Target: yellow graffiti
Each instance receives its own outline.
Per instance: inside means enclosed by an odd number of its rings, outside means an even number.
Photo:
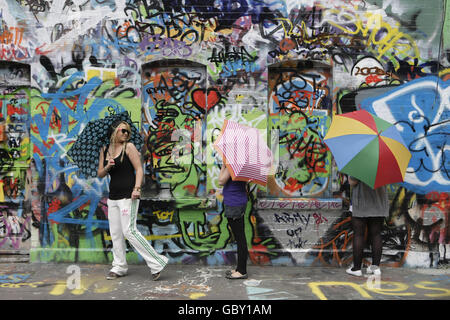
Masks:
[[[430,287],[424,285],[435,285],[439,283],[437,282],[426,281],[422,281],[417,284],[415,284],[415,287],[422,289],[440,291],[445,292],[443,293],[425,294],[425,296],[432,297],[446,297],[450,296],[450,290],[442,288]]]
[[[183,236],[180,234],[173,234],[171,235],[145,235],[144,238],[149,241],[156,240],[162,240],[166,239],[179,238]],[[105,241],[106,240],[111,241],[111,236],[104,232]]]
[[[174,211],[170,211],[157,210],[152,213],[157,216],[158,220],[167,220],[170,216],[170,222],[172,222],[172,217],[173,219]]]
[[[446,76],[450,75],[450,68],[448,68],[440,70],[438,75],[440,76],[438,77],[444,78]]]
[[[57,296],[61,295],[65,292],[66,286],[66,282],[64,281],[58,281],[54,287],[53,288],[51,292],[50,290],[50,294],[53,295]]]
[[[113,80],[117,78],[117,69],[113,69],[94,67],[88,67],[86,73],[86,81],[88,81],[94,77],[99,77],[102,81]]]
[[[334,21],[329,18],[325,18],[326,22],[346,33],[354,36],[361,35],[366,38],[366,44],[369,50],[375,50],[377,55],[376,58],[380,59],[385,56],[392,62],[396,70],[400,67],[399,63],[394,56],[404,56],[413,59],[420,57],[419,50],[414,40],[411,36],[399,31],[399,23],[394,27],[382,20],[382,16],[377,13],[365,12],[365,21],[357,14],[354,15],[348,12],[343,12],[336,9],[329,9],[326,16],[336,16],[338,21]]]
[[[206,296],[206,294],[200,292],[198,293],[191,293],[189,296],[190,299],[196,299]]]
[[[5,201],[3,187],[4,187],[3,185],[3,181],[4,180],[0,179],[0,202],[4,202]]]
[[[43,282],[32,282],[28,283],[1,283],[0,286],[2,288],[20,288],[26,286],[33,288],[37,288],[39,285],[43,285],[45,283]]]
[[[174,234],[170,235],[145,235],[144,238],[149,241],[158,240],[170,239],[175,238],[181,238],[182,236],[182,234]],[[105,240],[111,241],[111,236],[106,233],[106,231],[105,230],[104,235]],[[194,236],[194,233],[188,233],[189,236]],[[204,235],[205,234],[204,232],[200,232],[200,235]]]
[[[413,292],[408,292],[409,286],[405,283],[390,281],[382,281],[370,276],[367,282],[363,284],[358,284],[350,282],[329,281],[325,282],[310,282],[308,285],[316,296],[321,300],[328,300],[328,299],[320,287],[323,286],[333,287],[338,286],[347,286],[352,288],[360,294],[362,298],[372,299],[373,297],[368,293],[370,292],[383,295],[394,296],[414,296],[418,294]],[[437,298],[450,296],[450,291],[449,289],[434,287],[439,284],[438,282],[422,281],[414,285],[415,288],[437,291],[440,293],[425,293],[424,296]]]
[[[380,288],[375,288],[377,287],[369,286],[366,282],[364,285],[365,288],[373,292],[380,294],[386,295],[403,296],[411,296],[416,294],[414,293],[402,292],[407,290],[408,289],[408,285],[403,283],[398,282],[394,282],[380,281],[378,283],[380,287]],[[381,283],[387,286],[391,286],[394,288],[381,288]]]
[[[105,283],[106,279],[105,281],[103,277],[93,277],[95,278],[81,279],[80,288],[73,289],[69,292],[74,295],[81,295],[92,288],[94,293],[106,293],[110,292],[114,290],[113,284],[110,282]],[[59,296],[65,293],[67,288],[67,282],[62,280],[57,282],[49,293],[50,295]]]
[[[307,40],[305,35],[306,35],[307,26],[306,25],[304,21],[302,21],[299,30],[300,28],[300,33],[298,33],[294,32],[294,26],[292,22],[287,18],[277,18],[274,20],[278,20],[282,22],[282,25],[284,32],[285,37],[290,37],[292,36],[297,37],[303,40]]]
[[[328,300],[320,288],[320,286],[349,286],[356,290],[363,297],[371,299],[372,297],[359,285],[354,283],[348,282],[340,282],[330,281],[328,282],[312,282],[308,283],[308,285],[311,289],[314,294],[321,300]]]
[[[63,294],[66,288],[66,282],[64,281],[58,281],[51,291],[50,292],[51,296],[52,295],[58,296]]]
[[[202,36],[201,40],[204,42],[215,42],[217,36],[215,31],[217,28],[217,22],[215,19],[211,18],[207,20],[203,21],[197,17],[195,17],[192,22],[192,28],[197,31],[198,34]]]

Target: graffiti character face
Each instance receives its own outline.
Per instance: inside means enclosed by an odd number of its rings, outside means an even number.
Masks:
[[[156,127],[151,127],[148,143],[148,148],[151,153],[153,164],[153,171],[157,177],[160,183],[168,183],[172,185],[177,185],[185,182],[190,172],[194,159],[192,149],[191,137],[194,127],[194,119],[187,114],[183,114],[180,108],[174,104],[167,104],[160,100],[156,106],[157,115],[155,121]]]
[[[327,150],[321,141],[317,131],[319,121],[313,117],[309,116],[299,110],[290,114],[289,119],[280,134],[280,150],[282,150],[280,157],[281,170],[281,174],[284,178],[284,189],[288,192],[295,192],[301,189],[304,185],[309,183],[313,180],[317,173],[326,172],[325,165],[325,160],[327,156]]]
[[[278,171],[275,177],[276,181],[276,186],[271,187],[270,193],[282,196],[301,196],[317,194],[324,191],[327,185],[326,177],[329,173],[330,157],[326,147],[322,142],[321,135],[326,127],[327,113],[330,104],[329,93],[330,73],[326,67],[320,66],[316,67],[307,65],[287,65],[281,68],[278,66],[271,69],[270,84],[272,90],[271,99],[269,103],[271,118],[271,130],[280,131],[272,134],[278,135],[279,141],[279,164]]]

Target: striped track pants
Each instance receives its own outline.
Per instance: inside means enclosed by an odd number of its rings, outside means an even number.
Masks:
[[[126,259],[126,248],[125,237],[134,249],[138,252],[145,261],[153,274],[161,271],[166,266],[169,259],[162,255],[158,254],[150,244],[139,231],[136,225],[137,215],[139,203],[139,199],[129,199],[113,200],[107,199],[108,211],[108,217],[111,237],[113,244],[113,259],[111,271],[123,276],[128,272],[128,267]]]

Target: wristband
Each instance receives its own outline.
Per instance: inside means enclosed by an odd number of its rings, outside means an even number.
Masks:
[[[139,187],[134,187],[133,190],[136,191],[140,192],[141,190],[141,188]]]

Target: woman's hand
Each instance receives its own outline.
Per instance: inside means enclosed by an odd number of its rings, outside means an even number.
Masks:
[[[141,194],[140,191],[141,193],[141,189],[137,187],[134,187],[132,193],[131,197],[133,198],[131,199],[139,199]]]
[[[360,181],[350,176],[348,176],[348,181],[350,185],[351,186],[353,187],[356,186],[359,182]]]
[[[132,199],[139,199],[140,197],[140,191],[133,190],[132,195],[131,194]]]
[[[224,186],[226,183],[230,178],[231,177],[229,173],[228,169],[227,169],[225,164],[223,164],[221,170],[219,174],[219,185],[220,185]]]
[[[100,149],[99,156],[99,163],[97,171],[97,175],[99,178],[103,178],[108,175],[108,172],[112,169],[115,164],[114,159],[106,159],[107,164],[105,166],[104,163],[105,160],[104,156],[106,152],[105,147],[103,147]]]
[[[114,167],[115,163],[114,159],[109,159],[107,164],[105,168],[108,171],[112,169]]]

